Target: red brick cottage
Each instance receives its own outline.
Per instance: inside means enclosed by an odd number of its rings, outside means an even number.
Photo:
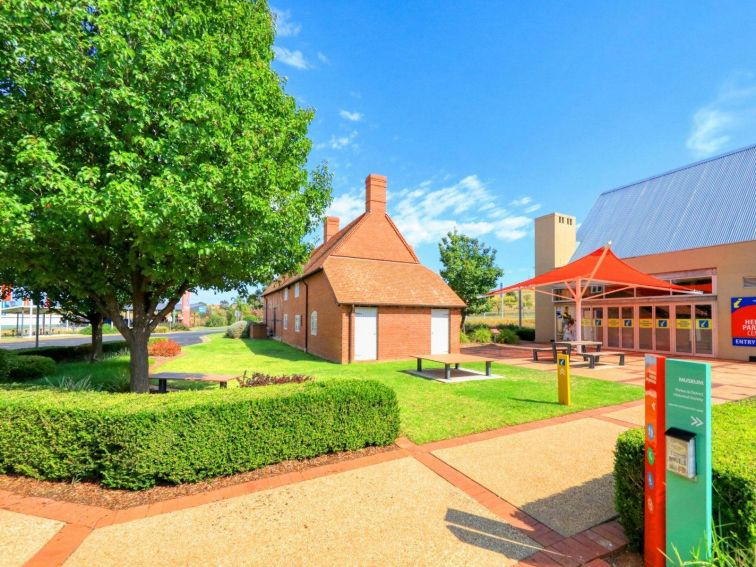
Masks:
[[[314,251],[300,274],[288,277],[269,286],[263,294],[266,324],[270,333],[284,342],[323,358],[341,363],[365,360],[384,360],[406,358],[414,354],[458,353],[460,316],[465,304],[438,275],[420,263],[411,246],[406,242],[386,211],[386,177],[372,174],[366,178],[366,211],[339,231],[339,218],[327,217],[324,227],[324,242]]]

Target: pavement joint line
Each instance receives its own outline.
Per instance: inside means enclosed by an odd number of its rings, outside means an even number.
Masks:
[[[62,566],[71,555],[83,542],[90,534],[94,528],[73,523],[67,523],[30,559],[24,565],[24,567],[57,567]]]
[[[599,415],[594,418],[628,428],[639,428],[642,426],[635,423],[629,422],[624,420],[611,417],[604,415]]]

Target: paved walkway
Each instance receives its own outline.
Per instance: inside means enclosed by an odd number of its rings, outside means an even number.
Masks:
[[[738,361],[692,357],[689,359],[709,363],[712,368],[712,398],[715,404],[756,396],[756,364]],[[644,384],[644,354],[631,352],[625,355],[625,366],[619,366],[616,357],[607,358],[606,363],[602,361],[593,369],[588,368],[588,363],[573,355],[571,362],[571,374],[612,381],[640,385]],[[489,357],[506,364],[540,370],[555,371],[556,365],[549,354],[540,356],[544,359],[536,362],[532,360],[532,347],[523,345],[516,346],[490,344],[463,347],[461,351],[473,355]],[[669,358],[684,359],[684,356],[675,355]]]
[[[177,342],[182,346],[188,346],[201,343],[203,336],[210,334],[225,332],[225,328],[213,328],[207,329],[156,334],[152,337],[161,338],[169,338]],[[83,335],[65,336],[64,337],[50,336],[40,336],[40,347],[61,346],[73,346],[91,343],[91,337]],[[34,348],[35,346],[35,338],[30,339],[9,341],[0,340],[0,348],[12,350]],[[103,335],[103,342],[115,342],[124,340],[120,334],[113,335]]]
[[[639,420],[640,400],[423,445],[399,438],[396,450],[119,511],[0,492],[0,566],[161,565],[260,565],[275,562],[297,565],[365,564],[424,565],[446,564],[555,566],[572,567],[597,560],[627,544],[623,531],[614,518],[611,458],[616,436]]]

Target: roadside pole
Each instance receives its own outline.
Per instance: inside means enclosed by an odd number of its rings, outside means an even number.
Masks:
[[[558,396],[559,404],[564,405],[570,405],[570,364],[569,355],[559,353],[557,357]]]

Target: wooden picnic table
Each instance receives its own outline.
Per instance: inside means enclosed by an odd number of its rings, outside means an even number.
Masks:
[[[158,380],[158,393],[167,393],[167,380],[181,380],[205,382],[213,382],[218,383],[220,388],[226,388],[229,381],[237,379],[237,375],[208,374],[194,373],[169,372],[163,372],[150,375],[149,379],[154,379]]]
[[[494,359],[472,355],[457,353],[456,354],[418,355],[413,355],[417,360],[417,371],[422,373],[422,361],[424,360],[444,364],[445,373],[444,374],[445,379],[451,379],[451,364],[456,369],[460,369],[460,364],[467,363],[485,363],[485,376],[491,376],[491,365]]]

